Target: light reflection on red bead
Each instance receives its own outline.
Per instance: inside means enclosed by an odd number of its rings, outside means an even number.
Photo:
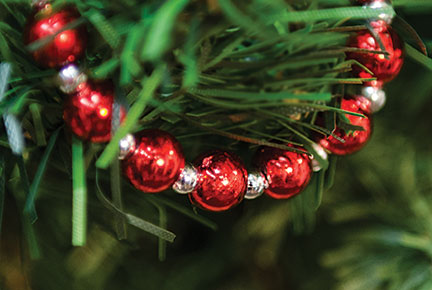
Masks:
[[[238,204],[243,200],[247,187],[247,172],[242,162],[237,156],[225,151],[216,150],[207,153],[199,157],[194,163],[199,176],[198,183],[195,189],[189,196],[192,203],[204,209],[217,212],[227,210]]]
[[[113,85],[110,81],[100,82],[89,81],[79,85],[76,93],[67,97],[64,106],[64,118],[65,122],[74,134],[83,139],[93,142],[106,142],[110,140],[111,136],[112,108],[114,100],[114,90]],[[121,119],[123,119],[125,114],[124,109],[121,109]]]
[[[145,130],[135,134],[136,144],[135,150],[123,160],[123,171],[133,185],[140,190],[149,193],[156,193],[168,189],[178,178],[181,171],[184,167],[185,162],[181,146],[173,136],[166,132],[155,129]]]
[[[254,164],[260,171],[264,173],[270,186],[265,191],[266,194],[276,199],[287,199],[301,193],[308,184],[312,175],[311,161],[308,155],[270,147],[261,147],[258,150],[254,158]]]
[[[31,52],[36,62],[45,67],[58,68],[68,63],[73,62],[82,57],[85,51],[87,40],[87,31],[84,25],[79,26],[79,27],[63,31],[54,37],[54,40],[36,51]],[[24,41],[26,45],[42,39],[46,37],[52,36],[68,24],[78,19],[80,16],[76,9],[68,7],[56,12],[49,13],[42,11],[37,15],[43,17],[39,19],[35,18],[37,10],[30,16],[26,25],[24,36]]]
[[[109,115],[109,109],[105,107],[101,107],[100,109],[99,107],[98,114],[102,119],[103,119],[107,118]]]
[[[376,77],[379,82],[384,83],[390,81],[396,77],[401,70],[404,60],[404,52],[403,43],[393,29],[387,25],[379,25],[373,29],[375,29],[383,44],[386,52],[388,52],[388,60],[384,54],[369,53],[349,52],[347,54],[347,59],[352,59],[356,60],[373,72],[373,76],[358,66],[353,66],[353,73],[357,76],[363,78],[371,78]],[[350,40],[348,46],[358,48],[377,51],[381,51],[379,44],[368,30],[357,32]]]
[[[333,133],[346,142],[344,144],[332,136],[325,138],[319,140],[320,145],[336,155],[345,155],[355,153],[364,147],[370,139],[372,132],[372,121],[370,115],[370,101],[362,96],[356,96],[350,98],[342,99],[341,109],[352,112],[363,114],[366,116],[365,118],[346,114],[345,115],[349,120],[352,125],[363,127],[365,131],[355,131],[348,134],[342,129],[337,127]]]

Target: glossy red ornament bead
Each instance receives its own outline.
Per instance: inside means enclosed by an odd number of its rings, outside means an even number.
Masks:
[[[355,96],[351,96],[343,98],[341,102],[341,109],[352,112],[357,112],[365,115],[369,117],[372,112],[372,104],[371,100],[361,95],[357,95]],[[346,115],[350,121],[350,117],[351,115],[346,114]]]
[[[55,36],[53,40],[46,45],[35,51],[32,54],[36,62],[45,67],[54,68],[58,68],[68,63],[75,62],[83,56],[86,48],[87,38],[87,31],[84,25],[75,28],[66,30]],[[24,41],[26,45],[42,39],[46,37],[52,36],[69,24],[78,19],[80,16],[76,9],[68,7],[56,12],[53,12],[50,4],[47,4],[44,9],[39,11],[35,10],[29,18],[24,33]]]
[[[260,147],[254,157],[254,163],[256,167],[264,173],[267,179],[269,186],[265,191],[266,194],[276,199],[286,199],[294,196],[302,192],[304,188],[308,185],[312,175],[311,161],[308,155],[304,153],[300,153],[269,147]]]
[[[198,183],[194,191],[189,194],[190,199],[192,203],[204,209],[217,212],[227,210],[238,204],[242,201],[247,189],[247,172],[241,160],[236,156],[228,152],[218,150],[207,153],[199,157],[194,164],[197,170],[198,176]]]
[[[383,54],[370,53],[348,52],[347,55],[347,59],[352,59],[356,60],[367,67],[374,74],[372,75],[358,66],[353,66],[353,72],[357,77],[364,78],[371,78],[376,77],[378,83],[385,83],[395,78],[401,70],[404,60],[404,50],[403,43],[393,29],[390,26],[381,23],[378,25],[374,26],[374,28],[381,40],[385,49],[385,51],[389,53],[387,57]],[[348,46],[357,48],[377,51],[381,51],[379,44],[368,30],[357,32],[349,41]]]
[[[106,142],[110,140],[111,136],[112,109],[114,100],[114,88],[112,83],[108,81],[100,82],[88,81],[78,85],[76,93],[68,96],[65,100],[64,105],[64,120],[73,133],[82,139],[94,142]],[[121,111],[121,120],[124,116],[124,111]]]
[[[365,131],[355,131],[348,134],[343,129],[336,127],[334,134],[345,141],[344,143],[332,136],[319,140],[320,145],[328,150],[332,153],[338,155],[347,155],[358,151],[366,145],[369,140],[372,133],[372,121],[370,115],[370,101],[362,96],[357,96],[347,99],[342,99],[341,108],[344,110],[357,113],[360,113],[366,116],[365,118],[346,114],[345,115],[349,120],[352,125],[363,127]]]
[[[156,193],[168,189],[178,178],[185,164],[185,160],[181,146],[177,140],[169,133],[155,129],[150,129],[141,131],[135,135],[136,147],[122,162],[123,172],[134,186],[141,191],[148,193]]]

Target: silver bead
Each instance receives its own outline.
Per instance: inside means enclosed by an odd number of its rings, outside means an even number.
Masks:
[[[121,160],[125,159],[126,156],[130,153],[135,150],[136,146],[136,142],[134,136],[131,134],[127,134],[125,137],[120,140],[119,145],[119,153],[118,158]]]
[[[386,95],[384,91],[382,89],[371,86],[367,86],[362,88],[362,95],[371,101],[371,109],[372,113],[373,113],[377,112],[383,108],[386,102]]]
[[[368,4],[364,5],[364,7],[366,7],[374,9],[389,9],[393,7],[389,1],[383,1],[377,0]],[[378,20],[382,20],[388,24],[391,24],[394,16],[393,14],[382,13],[378,15]]]
[[[75,92],[78,85],[87,81],[87,75],[82,72],[77,66],[73,64],[69,64],[62,68],[61,69],[58,74],[58,79],[60,87],[60,90],[67,94],[71,94]]]
[[[248,181],[247,190],[244,198],[247,199],[254,199],[262,195],[265,189],[267,189],[269,185],[267,180],[263,173],[259,172],[252,172],[248,174]]]
[[[188,163],[187,163],[181,173],[179,177],[172,187],[175,192],[182,194],[187,194],[193,191],[195,188],[198,182],[198,173],[194,166]]]
[[[315,151],[322,159],[326,160],[328,159],[328,155],[324,148],[320,145],[316,143],[313,143],[312,146]],[[316,172],[320,171],[322,168],[320,164],[316,159],[317,158],[312,158],[311,162],[313,171]]]

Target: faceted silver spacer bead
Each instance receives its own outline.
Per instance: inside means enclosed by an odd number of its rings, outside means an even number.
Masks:
[[[371,109],[372,113],[373,113],[377,112],[383,108],[386,102],[386,95],[384,91],[382,89],[371,86],[367,86],[362,88],[362,95],[371,101]]]
[[[267,180],[263,173],[259,172],[252,172],[248,174],[247,190],[246,193],[244,197],[246,199],[254,199],[262,195],[265,189],[267,189],[269,185]]]
[[[193,191],[195,188],[198,182],[198,173],[194,166],[190,163],[186,163],[185,166],[176,182],[172,185],[173,190],[180,194],[187,194]]]
[[[58,74],[58,79],[60,87],[60,90],[67,94],[71,94],[75,92],[78,85],[87,81],[87,75],[82,72],[75,64],[69,64],[61,68],[61,69]]]
[[[328,159],[328,155],[324,148],[321,145],[314,143],[312,145],[313,148],[316,152],[322,159],[326,160]],[[315,173],[316,172],[320,171],[322,168],[320,164],[316,159],[317,158],[313,158],[311,159],[312,169]]]
[[[127,134],[126,136],[119,141],[119,153],[118,158],[121,160],[125,159],[126,156],[131,152],[135,150],[136,146],[136,142],[134,136],[131,134]]]
[[[369,4],[364,5],[364,7],[367,7],[375,9],[390,8],[392,7],[392,4],[388,1],[381,1],[377,0]],[[382,20],[388,24],[391,24],[393,19],[393,15],[392,14],[382,13],[378,15],[378,19],[381,20]]]

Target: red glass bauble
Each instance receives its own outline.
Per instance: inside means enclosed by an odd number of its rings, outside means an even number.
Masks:
[[[123,161],[123,171],[133,185],[138,189],[144,192],[151,193],[156,193],[168,189],[178,178],[185,164],[185,160],[181,146],[177,140],[169,133],[155,129],[151,129],[141,131],[135,135],[136,146],[134,151],[127,156]]]
[[[236,156],[228,152],[218,150],[209,152],[199,157],[194,164],[197,170],[198,176],[198,183],[195,189],[189,196],[192,203],[204,209],[211,211],[222,211],[230,209],[242,201],[247,188],[247,172],[241,160]]]
[[[336,127],[333,133],[346,142],[344,143],[332,136],[319,140],[320,145],[336,155],[347,155],[358,151],[366,145],[372,133],[372,122],[370,114],[370,101],[362,96],[356,96],[354,97],[342,99],[341,109],[352,112],[363,114],[366,117],[363,117],[346,114],[345,115],[349,120],[352,125],[363,127],[364,131],[356,131],[347,133],[343,129]]]
[[[341,109],[352,112],[357,112],[365,115],[368,116],[372,113],[372,104],[371,100],[365,97],[360,95],[355,95],[357,96],[352,96],[343,98],[341,102]],[[352,115],[346,115],[348,114],[344,115],[347,116],[349,120]]]
[[[373,76],[358,66],[353,66],[353,72],[357,77],[364,78],[377,78],[377,82],[384,83],[390,81],[396,77],[401,70],[404,60],[404,50],[403,43],[393,29],[389,26],[381,23],[374,26],[375,31],[380,38],[386,52],[388,52],[387,59],[385,54],[350,52],[347,53],[347,59],[352,59],[356,60],[373,72]],[[355,34],[349,41],[349,46],[357,48],[377,51],[381,51],[379,44],[371,33],[366,29]]]
[[[276,199],[286,199],[301,193],[302,191],[308,184],[312,175],[311,161],[308,155],[304,153],[300,153],[269,147],[260,147],[254,157],[254,164],[260,171],[264,173],[267,179],[269,186],[265,191],[266,194]]]
[[[84,25],[63,31],[58,34],[44,46],[32,53],[34,60],[44,67],[58,68],[68,63],[75,62],[83,56],[85,51],[87,40],[87,31]],[[68,7],[54,13],[49,4],[44,9],[38,12],[37,10],[29,17],[24,34],[24,40],[26,45],[44,38],[52,36],[61,30],[67,25],[77,20],[80,16],[76,9]]]
[[[68,96],[65,101],[64,106],[64,112],[63,116],[66,123],[73,133],[82,139],[94,142],[106,142],[110,140],[111,136],[112,109],[114,100],[114,91],[113,84],[108,81],[100,82],[88,81],[78,85],[76,93]],[[121,120],[124,116],[124,111],[121,109]]]

